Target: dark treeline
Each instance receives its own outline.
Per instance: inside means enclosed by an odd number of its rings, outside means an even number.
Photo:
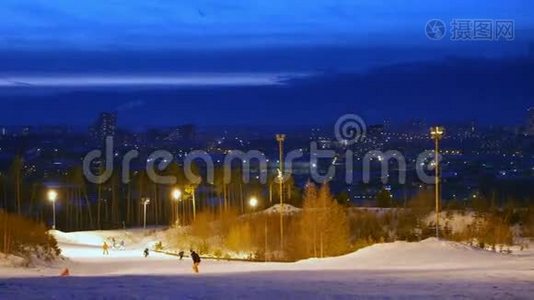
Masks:
[[[230,180],[224,180],[224,170],[221,165],[214,170],[214,183],[207,183],[204,177],[200,183],[191,182],[184,174],[183,167],[173,162],[159,175],[173,175],[177,180],[176,184],[168,185],[154,183],[144,170],[131,171],[129,183],[123,183],[121,177],[122,171],[119,166],[115,166],[112,176],[106,181],[100,184],[93,184],[86,180],[81,165],[67,171],[62,175],[44,179],[40,178],[28,178],[24,176],[26,167],[22,157],[17,155],[6,172],[0,172],[0,203],[3,210],[25,216],[39,222],[52,225],[52,205],[47,198],[47,192],[52,188],[59,194],[56,203],[56,219],[57,229],[64,231],[119,228],[133,226],[142,226],[144,221],[143,203],[146,199],[150,199],[147,209],[147,225],[168,225],[174,223],[179,212],[181,221],[184,225],[191,223],[195,215],[204,211],[220,213],[229,209],[235,209],[241,214],[246,212],[249,198],[253,196],[260,198],[259,207],[268,207],[279,202],[279,187],[274,176],[268,176],[266,183],[262,184],[254,174],[248,183],[243,182],[242,169],[239,165],[233,166]],[[284,203],[300,206],[300,191],[291,176],[283,185]],[[171,194],[176,187],[182,191],[181,201],[174,201]],[[192,172],[199,175],[204,172],[193,163]]]

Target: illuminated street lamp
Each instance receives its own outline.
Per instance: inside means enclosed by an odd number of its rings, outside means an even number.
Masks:
[[[253,209],[251,210],[255,210],[258,205],[258,199],[255,197],[251,197],[249,200],[249,206]]]
[[[142,203],[144,207],[144,224],[143,229],[146,229],[146,220],[147,206],[150,202],[150,198],[142,198],[143,202]]]
[[[53,208],[53,224],[52,229],[56,230],[56,211],[55,206],[58,194],[55,190],[51,189],[47,192],[48,201],[52,202]]]
[[[175,223],[178,225],[180,221],[179,214],[179,201],[181,201],[182,192],[181,191],[179,188],[174,188],[171,193],[172,198],[175,202],[176,212],[175,210],[176,218]]]
[[[435,141],[435,160],[434,158],[435,166],[435,203],[436,209],[435,207],[436,213],[436,238],[439,238],[439,225],[440,203],[440,180],[439,176],[440,172],[439,167],[439,141],[442,139],[445,132],[444,128],[440,126],[435,126],[430,129],[431,138]]]
[[[286,136],[285,134],[276,134],[276,139],[278,143],[279,147],[279,171],[278,175],[279,183],[280,213],[280,245],[281,251],[283,251],[284,241],[283,218],[283,166],[283,144],[285,140]]]
[[[175,201],[179,201],[181,197],[182,193],[180,189],[176,188],[174,189],[173,189],[172,193],[172,197]]]

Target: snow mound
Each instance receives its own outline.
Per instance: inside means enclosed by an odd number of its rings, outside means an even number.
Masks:
[[[280,208],[282,207],[283,209],[283,213],[286,214],[290,215],[292,214],[299,213],[302,209],[296,207],[289,204],[283,204],[283,207],[279,204],[276,204],[272,206],[271,207],[264,210],[263,213],[270,214],[279,214],[280,212]]]
[[[516,261],[514,256],[495,253],[475,248],[459,243],[448,241],[439,240],[435,238],[431,238],[418,242],[412,242],[398,241],[391,243],[376,244],[346,255],[338,257],[321,259],[310,259],[297,262],[301,265],[313,268],[336,269],[450,269],[479,267],[490,267],[500,263],[508,263]]]
[[[18,256],[10,255],[6,255],[2,254],[1,256],[0,254],[0,268],[3,267],[22,267],[27,265],[27,260],[24,258]]]

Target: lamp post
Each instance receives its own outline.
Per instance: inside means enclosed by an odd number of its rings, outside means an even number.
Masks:
[[[150,202],[150,198],[143,198],[144,213],[144,217],[143,218],[144,222],[143,229],[147,230],[146,229],[146,220],[147,206]]]
[[[435,126],[430,129],[431,138],[434,140],[435,146],[435,177],[435,197],[436,231],[436,238],[439,238],[439,229],[440,207],[440,180],[439,175],[440,177],[439,160],[439,142],[442,138],[445,132],[444,128],[440,126]]]
[[[53,208],[53,222],[52,229],[55,230],[56,228],[56,211],[55,206],[58,194],[55,190],[52,189],[47,192],[47,196],[49,201],[52,202]]]
[[[180,221],[179,214],[179,203],[181,200],[182,193],[180,189],[176,188],[175,187],[172,191],[171,195],[173,200],[175,201],[175,208],[176,206],[175,215],[175,221],[176,225],[179,225]]]
[[[282,252],[283,252],[284,244],[284,240],[283,217],[283,166],[283,144],[285,140],[286,136],[285,134],[276,134],[276,139],[278,143],[279,147],[279,168],[278,172],[279,186],[280,209],[280,247]]]

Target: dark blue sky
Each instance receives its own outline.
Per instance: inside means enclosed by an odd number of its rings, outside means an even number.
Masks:
[[[531,87],[534,50],[534,3],[530,1],[332,1],[323,0],[313,1],[220,1],[26,1],[6,0],[0,9],[0,123],[10,125],[63,123],[82,127],[89,124],[100,111],[118,110],[121,125],[136,127],[192,122],[202,125],[231,124],[296,125],[329,123],[342,113],[359,113],[373,123],[388,119],[402,121],[419,118],[435,121],[456,121],[476,119],[482,122],[512,124],[522,122],[526,108],[533,104],[534,93]],[[458,42],[449,40],[431,41],[425,35],[425,22],[437,18],[449,23],[454,18],[487,19],[509,19],[515,22],[515,37],[513,41]]]

